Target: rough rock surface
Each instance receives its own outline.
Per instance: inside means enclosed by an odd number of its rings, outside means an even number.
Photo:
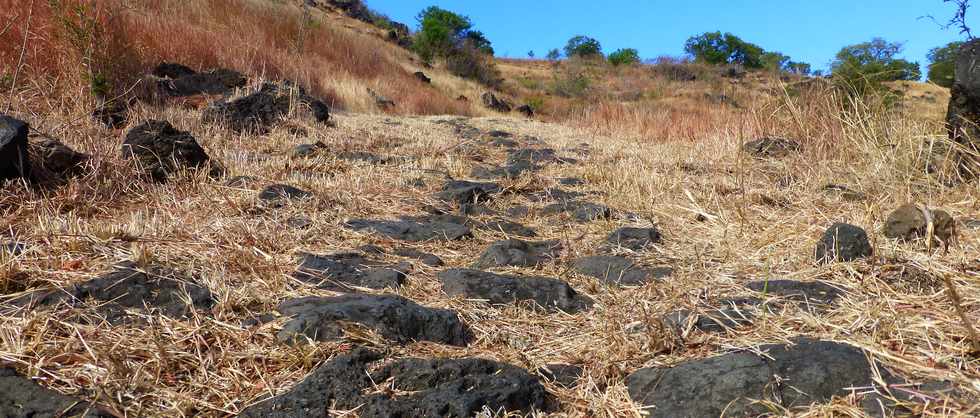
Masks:
[[[63,395],[53,390],[43,387],[34,381],[19,374],[13,369],[5,367],[0,367],[0,417],[66,417],[109,418],[114,416],[110,413],[83,400]]]
[[[565,201],[546,206],[541,212],[545,215],[553,215],[566,214],[576,221],[584,223],[599,220],[610,219],[613,215],[613,211],[609,207],[602,205],[589,202],[577,201]]]
[[[650,269],[637,266],[631,261],[623,257],[613,256],[600,256],[584,257],[575,261],[572,266],[578,273],[596,278],[602,281],[612,284],[631,286],[642,285],[651,280],[664,278],[672,274],[672,269],[664,267]]]
[[[587,297],[580,295],[565,282],[554,279],[539,277],[525,277],[501,275],[471,269],[451,269],[438,274],[438,278],[442,282],[444,291],[451,296],[484,300],[496,305],[505,305],[523,301],[532,301],[546,310],[574,313],[590,309],[593,302]]]
[[[28,151],[28,141],[29,125],[25,122],[0,114],[0,181],[21,178],[26,179],[30,177],[30,163]]]
[[[307,199],[312,197],[312,193],[286,184],[273,184],[266,187],[259,193],[258,198],[261,200],[266,202],[282,204],[286,201]]]
[[[280,313],[291,318],[276,335],[280,341],[290,343],[304,336],[314,341],[327,341],[343,338],[346,323],[352,323],[374,330],[388,340],[400,343],[416,341],[429,341],[459,346],[465,346],[469,337],[467,329],[456,313],[448,310],[424,307],[397,295],[371,295],[354,294],[335,297],[308,297],[286,301],[277,308]]]
[[[547,411],[551,399],[538,378],[515,366],[478,358],[450,359],[400,359],[379,367],[374,367],[382,358],[381,354],[357,348],[353,353],[339,356],[325,364],[287,393],[253,406],[243,411],[242,417],[284,418],[327,417],[333,409],[348,410],[359,408],[357,412],[361,418],[386,417],[415,418],[437,417],[468,418],[476,415],[485,408],[528,415],[535,411]],[[397,396],[387,391],[374,391],[375,382],[391,382],[393,392],[402,394]]]
[[[492,110],[503,113],[508,113],[512,111],[513,106],[505,100],[497,97],[496,95],[491,92],[486,92],[481,95],[481,100],[484,106]]]
[[[769,280],[767,281],[756,281],[748,283],[747,287],[752,290],[758,292],[768,295],[775,295],[790,301],[804,303],[822,305],[829,305],[835,302],[843,296],[844,292],[837,288],[822,282],[804,282],[789,280]]]
[[[584,375],[584,370],[581,366],[566,364],[549,364],[539,368],[536,372],[540,375],[547,381],[552,382],[557,385],[566,388],[572,388],[576,386],[579,380]]]
[[[762,357],[750,352],[737,352],[706,359],[689,361],[670,368],[651,368],[639,370],[627,377],[627,388],[632,399],[644,406],[653,407],[652,412],[655,416],[676,417],[756,416],[772,412],[763,405],[751,400],[767,400],[787,408],[805,407],[812,403],[828,402],[832,396],[849,394],[848,388],[873,386],[874,373],[865,354],[861,349],[845,344],[804,338],[797,341],[795,345],[770,345],[759,348],[768,357]]]
[[[486,202],[492,199],[494,195],[501,191],[500,185],[496,183],[482,182],[458,181],[449,181],[444,185],[442,191],[436,196],[444,201],[454,203],[461,206]]]
[[[267,133],[272,126],[278,123],[288,114],[291,103],[290,95],[280,94],[277,88],[264,86],[261,90],[240,98],[230,101],[221,101],[213,103],[203,112],[202,117],[205,122],[221,124],[237,132],[244,133]]]
[[[660,232],[657,228],[643,228],[625,227],[617,230],[610,234],[607,238],[606,243],[614,248],[620,247],[636,251],[640,251],[647,248],[652,245],[660,243],[662,239]]]
[[[743,147],[745,152],[755,157],[764,158],[774,158],[785,157],[792,153],[797,153],[801,151],[802,147],[799,142],[789,139],[774,137],[765,137],[745,143]]]
[[[848,262],[872,256],[873,251],[866,232],[861,228],[850,224],[836,223],[827,230],[816,245],[815,254],[817,263]]]
[[[980,155],[980,65],[977,64],[980,59],[980,40],[972,40],[962,45],[957,54],[955,69],[954,83],[951,89],[951,96],[946,118],[949,129],[949,135],[951,139],[964,147],[966,152],[959,153],[957,162],[960,174],[966,178],[973,179],[980,177],[980,160],[975,156]]]
[[[183,70],[176,67],[167,68],[168,76],[178,76],[160,81],[161,90],[170,95],[178,97],[192,96],[201,94],[212,95],[229,94],[237,88],[244,87],[248,80],[239,72],[227,69],[218,69],[201,73],[180,74]]]
[[[383,220],[355,219],[345,223],[345,227],[355,230],[369,230],[384,236],[397,240],[417,242],[434,240],[439,241],[453,241],[473,236],[470,228],[462,224],[444,221],[439,219],[432,219],[416,218],[416,220],[401,220],[397,221]]]
[[[198,169],[208,166],[211,161],[208,155],[191,134],[177,129],[167,121],[151,120],[135,127],[127,133],[122,146],[122,153],[124,158],[135,161],[142,171],[157,181],[164,181],[171,175],[182,169]]]
[[[379,289],[400,287],[406,279],[406,272],[411,268],[407,265],[388,265],[370,260],[362,254],[351,252],[328,255],[303,254],[301,258],[301,263],[294,275],[296,279],[309,283],[317,284],[319,288],[335,291],[351,291],[357,288]]]
[[[474,263],[474,268],[481,269],[510,266],[525,267],[538,265],[557,258],[561,249],[561,242],[556,240],[537,242],[532,242],[515,239],[496,241],[483,253],[478,261]]]
[[[763,301],[752,298],[739,298],[718,301],[719,308],[711,307],[703,309],[698,312],[693,312],[689,310],[681,310],[673,312],[664,317],[664,322],[674,328],[679,334],[683,334],[689,325],[694,329],[704,332],[713,333],[722,332],[742,326],[751,324],[754,317],[753,311],[755,306],[760,305]]]
[[[82,173],[85,164],[91,157],[86,154],[77,152],[60,142],[52,139],[45,139],[31,144],[31,148],[34,153],[34,158],[32,158],[32,163],[35,170],[51,172],[63,178],[71,177]]]

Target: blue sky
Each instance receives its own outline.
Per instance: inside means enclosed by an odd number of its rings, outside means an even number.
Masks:
[[[826,69],[840,47],[878,37],[905,43],[904,57],[922,64],[924,73],[929,49],[961,38],[956,29],[943,30],[934,21],[920,17],[931,14],[943,22],[953,13],[952,7],[941,0],[825,0],[819,1],[707,0],[696,2],[681,0],[520,0],[365,0],[369,7],[415,28],[415,16],[425,7],[435,5],[470,17],[476,29],[483,31],[492,42],[498,56],[523,57],[532,49],[541,58],[550,48],[561,48],[570,37],[579,34],[589,35],[600,41],[606,54],[623,47],[637,48],[643,58],[682,54],[684,41],[691,35],[718,30],[731,32],[768,50],[779,51],[797,60],[811,63],[815,69]],[[980,5],[967,16],[980,33]]]

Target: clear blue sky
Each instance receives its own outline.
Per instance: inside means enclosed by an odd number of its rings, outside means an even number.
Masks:
[[[483,31],[492,42],[498,56],[523,57],[531,49],[541,58],[550,48],[562,48],[569,38],[578,34],[592,36],[600,41],[606,54],[623,47],[637,48],[643,58],[654,58],[661,55],[682,55],[684,41],[691,35],[716,30],[731,32],[768,50],[779,51],[797,60],[811,63],[814,69],[826,69],[837,51],[843,46],[870,40],[873,36],[906,43],[904,58],[922,63],[924,73],[929,49],[961,38],[956,29],[942,30],[934,21],[920,17],[931,14],[944,23],[953,13],[952,6],[939,0],[710,0],[697,2],[682,0],[425,0],[365,0],[369,7],[416,29],[415,15],[426,6],[435,5],[470,17],[476,29]],[[980,33],[980,3],[968,15],[968,19]]]

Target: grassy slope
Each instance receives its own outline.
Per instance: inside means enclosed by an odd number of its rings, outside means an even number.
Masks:
[[[488,308],[442,295],[432,269],[420,266],[400,293],[424,305],[456,309],[479,338],[465,350],[424,343],[390,347],[393,356],[484,356],[531,369],[557,361],[584,365],[586,382],[575,390],[549,386],[568,416],[638,416],[626,393],[622,377],[643,366],[668,364],[804,334],[856,343],[881,356],[887,364],[918,380],[951,379],[960,389],[976,395],[980,365],[968,356],[962,328],[936,277],[954,277],[974,318],[980,315],[980,229],[963,227],[960,242],[948,255],[927,255],[919,245],[890,243],[877,232],[890,209],[911,199],[944,208],[960,219],[980,219],[977,185],[946,187],[921,170],[923,140],[942,142],[942,106],[919,100],[906,112],[882,112],[870,105],[854,117],[831,106],[824,90],[790,95],[767,89],[774,81],[752,78],[733,88],[724,78],[682,84],[649,77],[641,68],[600,76],[594,104],[554,99],[543,117],[565,125],[494,116],[461,121],[485,130],[500,129],[541,138],[566,156],[577,156],[566,148],[587,141],[595,151],[579,165],[557,166],[506,184],[516,190],[541,190],[562,176],[582,176],[595,200],[660,225],[666,242],[639,257],[644,263],[673,265],[677,275],[668,281],[634,289],[606,288],[566,270],[568,260],[591,253],[608,232],[628,221],[622,219],[579,225],[557,218],[533,216],[520,220],[539,229],[542,238],[562,239],[567,249],[560,260],[524,274],[559,276],[599,303],[592,314],[543,316],[518,308]],[[211,155],[225,163],[232,173],[259,177],[256,187],[232,188],[191,174],[162,185],[141,183],[118,155],[121,132],[104,130],[86,117],[91,105],[72,63],[77,57],[63,48],[48,65],[32,55],[12,100],[13,114],[97,157],[91,174],[49,193],[8,185],[0,193],[4,233],[34,246],[25,256],[0,258],[0,278],[34,288],[75,284],[128,259],[160,262],[199,276],[220,297],[214,316],[179,322],[155,317],[151,326],[80,325],[62,320],[67,312],[49,309],[0,317],[0,358],[59,390],[102,401],[136,416],[229,415],[258,399],[288,388],[321,362],[354,343],[385,344],[375,335],[356,331],[348,341],[289,349],[274,341],[282,319],[253,329],[238,324],[290,297],[326,294],[289,279],[298,250],[325,253],[372,243],[388,247],[400,244],[341,228],[346,219],[417,213],[441,184],[437,170],[465,179],[477,155],[490,162],[504,158],[497,151],[454,146],[460,141],[443,116],[403,117],[380,114],[360,91],[373,86],[407,106],[396,113],[485,113],[471,104],[459,109],[454,95],[476,96],[480,88],[434,69],[436,94],[417,99],[409,55],[379,41],[372,29],[336,15],[322,15],[323,49],[350,47],[348,55],[331,55],[317,46],[302,53],[289,52],[285,29],[274,31],[262,16],[292,28],[300,10],[275,8],[276,13],[204,8],[222,2],[201,2],[189,10],[147,9],[138,22],[165,25],[167,13],[200,13],[227,23],[247,18],[251,28],[264,28],[241,42],[231,38],[242,31],[200,21],[197,44],[151,24],[145,33],[174,35],[180,39],[139,51],[136,62],[146,66],[162,58],[204,67],[218,65],[306,80],[348,112],[337,116],[337,129],[323,129],[296,118],[290,124],[308,129],[305,136],[284,127],[260,137],[242,136],[201,124],[198,110],[137,106],[133,122],[162,117],[195,134]],[[850,292],[837,308],[819,316],[792,306],[747,328],[720,335],[691,334],[682,346],[664,334],[657,316],[721,297],[749,295],[740,284],[766,277],[827,280]],[[839,219],[861,225],[871,232],[880,259],[818,268],[810,263],[813,243],[827,225]],[[291,146],[320,140],[335,150],[362,150],[409,157],[409,163],[382,167],[345,162],[328,155],[309,160],[289,157]],[[805,153],[779,161],[752,161],[737,152],[740,141],[770,132],[803,138]],[[287,182],[315,192],[314,200],[255,215],[255,188],[274,182]],[[418,246],[443,257],[451,267],[468,265],[497,234],[480,232],[473,241]],[[500,66],[519,96],[538,94],[517,87],[515,74],[527,71],[544,81],[550,77],[546,64],[506,62]],[[927,416],[969,416],[977,413],[966,395],[929,405]],[[801,411],[804,417],[856,413],[849,398]],[[868,195],[854,203],[819,191],[826,183],[845,184]],[[742,109],[704,99],[704,95],[733,92]],[[632,89],[659,93],[629,103],[611,98]],[[283,225],[296,214],[312,218],[310,230],[293,230]],[[253,44],[262,38],[284,45],[264,57]],[[517,204],[541,205],[510,195],[494,204],[501,209]],[[31,42],[42,43],[53,28],[36,24]],[[914,266],[929,273],[914,281],[899,273]],[[5,50],[1,62],[6,73],[17,55]],[[218,35],[205,52],[190,48]],[[930,88],[913,85],[910,96],[920,97]],[[1,0],[2,11],[22,3]],[[427,187],[407,186],[422,177]]]

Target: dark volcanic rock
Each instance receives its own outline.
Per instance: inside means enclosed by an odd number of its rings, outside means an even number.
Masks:
[[[25,122],[0,114],[0,182],[7,180],[21,178],[28,179],[30,175],[30,163],[28,151],[28,143],[29,125]]]
[[[175,79],[195,74],[197,72],[188,67],[181,64],[164,62],[155,67],[152,73],[154,76],[162,78],[168,78]]]
[[[322,256],[309,254],[302,255],[301,263],[293,277],[304,282],[316,284],[323,289],[338,291],[350,291],[357,287],[374,289],[395,288],[399,287],[404,283],[408,266],[390,266],[370,260],[360,253],[340,253]]]
[[[514,235],[524,237],[533,237],[537,235],[534,229],[519,223],[510,221],[503,219],[494,219],[486,222],[480,222],[470,223],[474,227],[482,230],[502,233],[508,235]]]
[[[32,162],[34,168],[53,173],[64,178],[71,177],[80,174],[84,171],[84,164],[91,158],[89,155],[77,152],[58,141],[51,139],[46,139],[31,144],[31,147],[34,151],[34,158]]]
[[[754,291],[778,296],[791,301],[805,303],[823,305],[828,305],[835,302],[844,295],[844,292],[837,288],[822,282],[804,282],[789,280],[769,280],[767,281],[756,281],[748,283],[747,287]]]
[[[913,204],[906,204],[895,210],[887,217],[883,232],[886,237],[894,239],[911,240],[926,236],[928,225],[924,212]],[[949,242],[955,234],[955,220],[947,212],[940,210],[929,210],[933,218],[934,229],[934,236],[943,242]]]
[[[635,251],[640,251],[647,248],[652,245],[660,243],[662,239],[660,232],[655,228],[641,228],[625,227],[617,230],[608,236],[606,242],[613,247],[620,247],[629,249]]]
[[[259,133],[265,133],[274,125],[280,122],[288,113],[292,102],[289,95],[281,94],[278,88],[264,86],[261,90],[232,101],[220,101],[212,104],[203,112],[202,117],[205,122],[221,124],[237,132],[244,133],[254,132]]]
[[[484,106],[492,110],[503,113],[509,113],[512,109],[512,105],[505,100],[497,97],[496,95],[491,92],[486,92],[481,95],[481,100]]]
[[[820,263],[847,262],[872,256],[873,251],[866,232],[861,228],[850,224],[836,223],[827,230],[817,244],[815,251],[816,261]]]
[[[570,191],[558,188],[547,188],[539,192],[532,193],[528,195],[529,200],[536,202],[547,202],[549,201],[566,203],[585,196],[585,193]]]
[[[641,405],[654,408],[652,412],[657,416],[674,417],[758,416],[773,412],[764,405],[752,400],[767,400],[786,408],[806,407],[813,403],[827,402],[834,396],[847,395],[854,388],[875,386],[874,373],[865,353],[860,349],[846,344],[802,338],[796,341],[796,345],[775,345],[763,346],[758,350],[768,355],[764,357],[748,352],[737,352],[706,359],[689,361],[670,368],[654,368],[642,369],[628,376],[626,381],[630,397]],[[887,375],[887,371],[882,368],[881,372]]]
[[[158,266],[140,267],[132,262],[126,262],[121,264],[113,271],[62,291],[46,292],[40,291],[20,299],[15,304],[49,306],[61,303],[76,304],[90,299],[96,301],[97,311],[111,323],[120,323],[130,319],[126,311],[134,310],[149,314],[158,314],[177,319],[190,316],[194,310],[209,311],[216,302],[211,292],[194,278],[182,275],[168,268]]]
[[[426,265],[432,267],[438,267],[444,265],[444,263],[442,259],[435,255],[412,249],[402,248],[404,249],[396,249],[393,253],[398,256],[417,260]]]
[[[427,84],[431,84],[432,80],[422,72],[420,70],[419,72],[415,72],[414,75],[417,79],[423,83]]]
[[[554,279],[539,277],[525,277],[502,275],[467,269],[451,269],[438,274],[439,279],[443,285],[443,289],[448,295],[471,299],[485,300],[494,305],[506,305],[524,301],[532,301],[549,312],[560,310],[570,313],[574,313],[590,309],[593,302],[587,297],[580,295],[565,282]]]
[[[385,417],[418,418],[438,417],[457,418],[468,418],[476,415],[486,408],[492,411],[505,411],[528,415],[535,411],[546,411],[551,400],[538,378],[515,366],[478,358],[458,359],[401,359],[379,366],[382,354],[358,348],[352,353],[339,356],[319,368],[311,375],[288,392],[248,408],[241,415],[247,418],[298,418],[331,416],[333,410],[356,410],[361,418]],[[376,391],[376,382],[391,382],[391,391]]]
[[[474,268],[483,269],[496,267],[515,266],[520,267],[535,266],[557,258],[561,250],[561,242],[556,240],[539,242],[531,242],[515,239],[496,241],[483,253],[478,261],[474,264]]]
[[[775,137],[766,137],[745,143],[742,149],[747,153],[755,157],[764,158],[774,157],[775,158],[784,157],[792,153],[796,153],[801,152],[802,148],[799,142],[787,139]]]
[[[313,196],[310,192],[285,184],[273,184],[266,187],[259,193],[258,198],[261,200],[266,202],[282,204],[286,201],[307,199]]]
[[[822,191],[832,194],[836,194],[841,198],[848,201],[855,201],[862,200],[866,197],[864,193],[859,192],[842,185],[832,184],[828,184],[821,188]]]
[[[977,63],[980,56],[980,40],[972,40],[963,44],[957,54],[954,79],[946,118],[949,131],[949,138],[965,148],[956,155],[958,168],[961,175],[968,179],[975,179],[980,177],[980,159],[976,156],[980,154],[980,67]]]
[[[294,342],[298,336],[305,336],[315,341],[328,341],[343,338],[344,323],[355,323],[374,330],[390,341],[405,343],[416,341],[429,341],[465,347],[468,337],[468,331],[455,312],[442,309],[428,308],[396,295],[362,295],[358,294],[335,297],[308,297],[286,301],[278,307],[278,311],[284,315],[292,317],[277,335],[278,340],[285,342]]]
[[[579,380],[583,376],[584,370],[581,366],[566,364],[548,364],[537,369],[537,373],[542,376],[545,380],[553,382],[557,385],[566,388],[572,388],[576,386]]]
[[[558,179],[558,184],[565,186],[583,186],[587,183],[583,179],[575,177],[565,177]]]
[[[120,129],[124,127],[128,119],[128,107],[126,103],[121,101],[113,101],[99,105],[93,112],[92,115],[95,120],[100,122],[110,129]]]
[[[395,239],[406,241],[427,241],[431,240],[450,241],[471,237],[472,233],[469,227],[458,223],[446,222],[439,220],[402,220],[398,221],[354,219],[345,223],[346,227],[355,230],[370,230],[376,233]]]
[[[483,183],[479,182],[459,181],[454,180],[448,182],[444,185],[442,191],[436,196],[441,200],[454,203],[461,206],[464,205],[482,203],[491,200],[493,196],[501,191],[500,185],[496,183]]]
[[[135,127],[127,133],[122,146],[122,154],[124,158],[135,161],[142,171],[157,181],[165,181],[169,176],[182,169],[198,169],[208,166],[211,160],[204,150],[190,133],[178,130],[166,121],[151,120]]]
[[[325,152],[329,147],[324,143],[319,141],[311,144],[301,144],[294,147],[292,154],[295,157],[311,157],[322,152]]]
[[[114,416],[105,410],[80,399],[63,395],[55,391],[41,386],[34,381],[19,374],[13,369],[5,367],[0,367],[0,417],[74,417],[97,418],[109,418]]]
[[[534,110],[533,109],[530,105],[526,104],[517,108],[517,111],[524,115],[525,117],[529,118],[533,118],[534,114]]]
[[[511,152],[508,157],[507,163],[512,165],[521,163],[530,164],[541,164],[561,162],[564,161],[558,157],[556,151],[550,148],[522,148]]]
[[[627,286],[644,284],[651,280],[664,278],[672,275],[672,269],[663,267],[649,269],[637,266],[631,261],[623,257],[611,256],[592,256],[576,260],[572,266],[578,273],[596,278],[608,283]]]
[[[614,215],[612,209],[603,205],[587,202],[574,200],[570,201],[561,202],[546,206],[541,212],[545,215],[552,215],[567,214],[574,220],[578,222],[589,222],[597,220],[603,220],[611,218]]]
[[[693,328],[705,332],[722,332],[745,325],[751,324],[753,317],[753,307],[763,302],[753,298],[742,298],[718,301],[719,308],[706,308],[697,313],[687,310],[676,311],[664,317],[664,322],[672,327],[681,335],[686,329],[690,322]]]
[[[201,73],[186,74],[178,77],[167,80],[161,80],[160,84],[163,91],[169,95],[178,97],[191,96],[200,94],[215,95],[231,93],[236,88],[244,87],[248,80],[240,73],[236,71],[225,69],[217,69],[212,71]]]

